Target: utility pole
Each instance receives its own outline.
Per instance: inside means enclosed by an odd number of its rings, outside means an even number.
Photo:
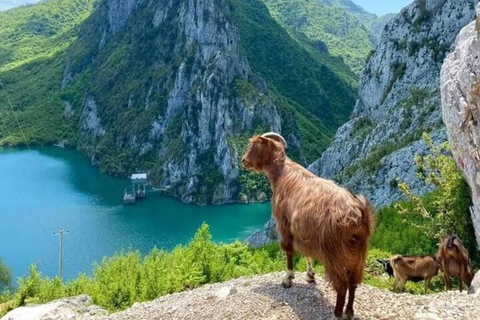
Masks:
[[[63,235],[67,234],[70,232],[68,230],[64,230],[61,226],[59,230],[60,231],[54,232],[54,235],[58,235],[59,237],[59,256],[58,275],[60,279],[61,280],[62,280],[63,264]]]

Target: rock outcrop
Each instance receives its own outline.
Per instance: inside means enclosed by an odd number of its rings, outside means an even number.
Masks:
[[[93,320],[108,314],[106,310],[92,304],[92,299],[85,295],[57,300],[46,304],[20,307],[11,311],[1,318],[1,320]]]
[[[446,141],[445,129],[441,117],[439,82],[442,63],[460,29],[473,19],[475,12],[474,8],[475,0],[417,0],[406,8],[386,25],[381,39],[376,49],[369,58],[360,78],[359,97],[353,113],[353,118],[339,129],[332,144],[309,169],[320,176],[337,180],[357,192],[366,194],[371,200],[375,207],[384,206],[401,198],[395,182],[396,177],[411,184],[414,192],[422,194],[429,189],[417,178],[414,155],[426,152],[426,146],[421,140],[421,134],[425,131],[430,132],[436,142]]]
[[[463,171],[472,192],[473,207],[471,211],[473,224],[475,228],[477,241],[480,246],[480,122],[480,28],[477,27],[480,16],[480,5],[477,10],[479,15],[476,21],[473,21],[460,32],[456,40],[455,49],[446,59],[442,69],[441,78],[442,105],[443,111],[443,120],[447,128],[449,140],[451,144],[452,152],[459,167]]]

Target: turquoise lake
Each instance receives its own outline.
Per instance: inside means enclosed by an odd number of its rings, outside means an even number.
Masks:
[[[122,250],[137,249],[144,254],[156,247],[169,250],[179,244],[186,244],[204,221],[209,223],[214,242],[229,242],[246,237],[254,231],[261,228],[270,217],[270,205],[266,203],[246,205],[200,206],[184,204],[176,199],[149,192],[146,199],[130,206],[122,205],[123,191],[130,181],[100,173],[98,169],[92,166],[87,158],[79,152],[50,147],[31,150],[0,149],[0,248],[0,257],[11,267],[15,277],[27,274],[29,265],[37,262],[43,275],[56,276],[58,266],[58,237],[52,233],[62,227],[70,231],[64,238],[64,279],[72,279],[82,272],[91,273],[93,263]]]

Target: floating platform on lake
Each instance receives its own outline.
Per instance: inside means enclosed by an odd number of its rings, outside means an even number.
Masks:
[[[123,203],[126,204],[134,204],[138,198],[145,198],[146,194],[147,173],[138,173],[131,176],[132,186],[125,188],[124,192]]]

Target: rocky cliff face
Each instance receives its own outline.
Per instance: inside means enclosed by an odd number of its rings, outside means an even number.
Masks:
[[[441,84],[443,119],[446,126],[453,153],[458,165],[463,172],[472,191],[473,208],[471,213],[476,232],[477,241],[480,246],[480,126],[479,122],[480,116],[480,61],[479,56],[480,50],[479,17],[461,30],[456,40],[455,49],[446,59],[442,69],[441,78]],[[477,10],[480,16],[480,6]]]
[[[99,56],[112,38],[124,28],[132,14],[141,14],[144,26],[134,25],[130,27],[144,27],[146,32],[153,30],[160,33],[166,32],[177,41],[162,40],[150,33],[151,41],[163,41],[152,48],[158,52],[147,54],[155,61],[157,72],[165,74],[152,80],[138,79],[145,82],[139,91],[114,84],[108,84],[109,79],[101,75],[95,77],[101,87],[110,85],[115,89],[126,90],[123,101],[118,101],[128,112],[119,118],[114,114],[109,115],[102,97],[90,92],[86,95],[79,127],[80,147],[101,162],[107,160],[97,151],[100,144],[108,139],[107,132],[103,127],[109,120],[120,126],[119,120],[132,130],[112,135],[113,147],[119,150],[128,149],[133,154],[143,155],[154,154],[164,161],[159,176],[159,187],[181,197],[183,201],[213,202],[218,203],[232,199],[237,190],[231,185],[238,175],[237,159],[238,155],[234,148],[229,148],[229,137],[238,132],[251,132],[255,118],[269,130],[281,131],[281,121],[275,105],[270,101],[261,80],[254,78],[245,59],[239,53],[238,32],[228,16],[228,8],[225,3],[211,0],[197,1],[159,1],[148,4],[141,1],[124,0],[102,2],[103,8],[95,19],[109,21],[98,39]],[[247,106],[241,98],[232,97],[231,89],[236,79],[241,79],[252,86],[252,90],[266,95],[265,99],[256,106]],[[130,125],[145,113],[151,115],[150,123]],[[212,198],[207,199],[206,189],[216,183]],[[158,107],[159,99],[165,99],[164,105]],[[199,157],[209,158],[199,164]],[[167,68],[176,59],[174,68]],[[204,181],[200,181],[200,174],[204,174]]]
[[[299,160],[307,161],[301,131],[307,132],[302,126],[325,128],[324,135],[335,128],[321,125],[320,116],[330,115],[339,123],[343,117],[332,113],[339,110],[327,101],[335,95],[315,89],[317,98],[329,105],[323,111],[300,104],[294,108],[290,103],[296,99],[285,100],[282,95],[283,77],[294,80],[294,73],[309,67],[293,65],[280,75],[267,78],[256,68],[252,68],[251,49],[245,44],[256,37],[242,34],[239,24],[246,30],[249,18],[240,11],[251,8],[234,7],[228,0],[171,0],[167,1],[125,0],[102,0],[90,19],[83,25],[78,39],[71,48],[62,83],[62,97],[66,104],[72,106],[74,115],[68,119],[78,130],[78,147],[89,155],[103,170],[117,174],[126,175],[138,170],[148,170],[156,186],[186,202],[207,203],[221,203],[239,200],[239,193],[244,201],[266,197],[261,188],[262,181],[239,168],[238,161],[249,137],[255,132],[270,131],[283,132],[292,145]],[[243,6],[251,6],[267,25],[276,32],[281,40],[281,47],[272,47],[272,59],[276,61],[276,53],[283,56],[296,55],[294,43],[288,36],[268,15],[268,10],[257,1],[250,0]],[[311,77],[325,77],[325,81],[338,80],[337,86],[347,91],[339,91],[335,101],[341,101],[340,96],[353,97],[352,87],[314,58],[308,57],[319,70]],[[319,132],[312,142],[316,143],[325,138]],[[272,93],[270,79],[275,79],[276,93]],[[265,72],[275,72],[267,64]],[[350,109],[346,104],[345,116]],[[289,51],[286,55],[281,50]],[[298,115],[302,116],[301,124]]]
[[[359,91],[359,98],[355,107],[352,119],[339,129],[332,144],[319,160],[310,166],[310,170],[321,176],[337,180],[356,191],[367,195],[376,207],[386,205],[400,198],[395,181],[396,177],[410,184],[415,192],[422,193],[429,189],[416,177],[416,168],[413,155],[426,152],[426,145],[420,140],[422,132],[429,131],[436,142],[447,140],[441,117],[439,82],[441,65],[457,34],[474,16],[474,0],[418,0],[402,10],[397,16],[386,25],[382,38],[375,51],[369,58],[360,78]]]

